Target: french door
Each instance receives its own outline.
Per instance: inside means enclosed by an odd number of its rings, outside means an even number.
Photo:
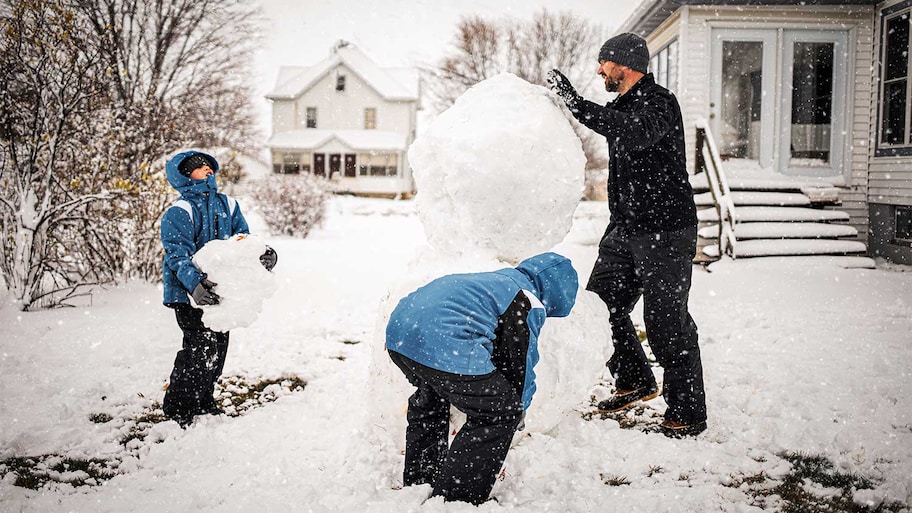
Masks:
[[[828,177],[843,175],[847,125],[847,113],[848,39],[846,31],[787,29],[742,29],[727,28],[712,30],[710,98],[710,127],[718,141],[719,150],[723,157],[757,160],[762,168],[771,168],[783,175]]]

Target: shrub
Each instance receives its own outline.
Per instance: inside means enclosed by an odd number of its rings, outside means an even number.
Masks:
[[[327,194],[324,181],[306,173],[299,175],[271,175],[267,179],[261,180],[251,186],[251,196],[272,234],[279,234],[302,238],[306,237],[314,226],[318,226],[323,221]]]

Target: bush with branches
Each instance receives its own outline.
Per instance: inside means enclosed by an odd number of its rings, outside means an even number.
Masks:
[[[262,216],[271,233],[303,238],[324,219],[327,195],[325,181],[308,174],[300,175],[274,175],[251,185],[250,194],[258,211]]]

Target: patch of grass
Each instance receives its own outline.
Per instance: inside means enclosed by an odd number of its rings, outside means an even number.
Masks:
[[[600,473],[599,476],[603,483],[610,486],[618,486],[629,485],[630,481],[624,476],[617,476],[608,474]]]
[[[239,375],[222,379],[216,387],[216,402],[225,408],[227,416],[238,416],[250,409],[274,401],[282,395],[286,395],[295,392],[303,391],[307,387],[307,382],[298,376],[286,376],[275,378],[261,378],[251,382],[246,378]]]
[[[652,477],[656,474],[664,473],[664,469],[665,470],[662,466],[658,465],[649,465],[649,467],[645,475],[648,477]]]
[[[117,473],[115,469],[116,463],[106,460],[94,458],[88,459],[71,458],[51,454],[34,457],[13,457],[0,461],[0,476],[5,476],[10,473],[14,473],[16,477],[13,483],[16,486],[38,490],[53,482],[67,483],[75,487],[87,485],[96,485],[113,477]]]
[[[853,496],[855,491],[874,488],[876,484],[872,479],[858,474],[842,472],[826,457],[798,452],[789,452],[779,455],[793,466],[790,471],[781,481],[773,480],[763,472],[747,476],[734,476],[729,486],[737,488],[747,487],[746,493],[753,497],[755,505],[762,507],[768,506],[768,500],[773,497],[778,497],[779,503],[777,510],[786,513],[897,513],[909,511],[909,506],[898,502],[881,504],[874,508],[854,503]],[[816,491],[815,487],[829,490]]]
[[[15,474],[13,485],[36,490],[62,483],[76,487],[97,485],[113,477],[125,457],[141,455],[140,448],[154,425],[169,420],[162,411],[160,402],[153,402],[148,406],[142,407],[139,413],[129,415],[114,427],[117,441],[125,448],[126,452],[107,460],[98,458],[84,459],[57,454],[48,454],[37,456],[15,456],[0,461],[0,480],[9,474]],[[217,400],[226,410],[227,416],[240,416],[248,410],[274,401],[280,396],[303,391],[307,385],[306,381],[296,376],[251,379],[241,376],[222,378],[216,386]],[[88,421],[97,424],[106,424],[116,419],[110,413],[96,412],[88,415]]]
[[[358,340],[346,339],[341,341],[343,344],[352,345],[356,345],[362,342]]]

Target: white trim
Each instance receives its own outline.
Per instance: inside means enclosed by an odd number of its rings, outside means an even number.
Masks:
[[[537,308],[544,309],[544,305],[542,303],[532,292],[522,288],[522,291],[530,301],[533,309]]]
[[[187,201],[182,199],[175,202],[171,207],[176,207],[181,208],[187,212],[193,225],[194,221],[194,217],[193,210],[191,204]]]

